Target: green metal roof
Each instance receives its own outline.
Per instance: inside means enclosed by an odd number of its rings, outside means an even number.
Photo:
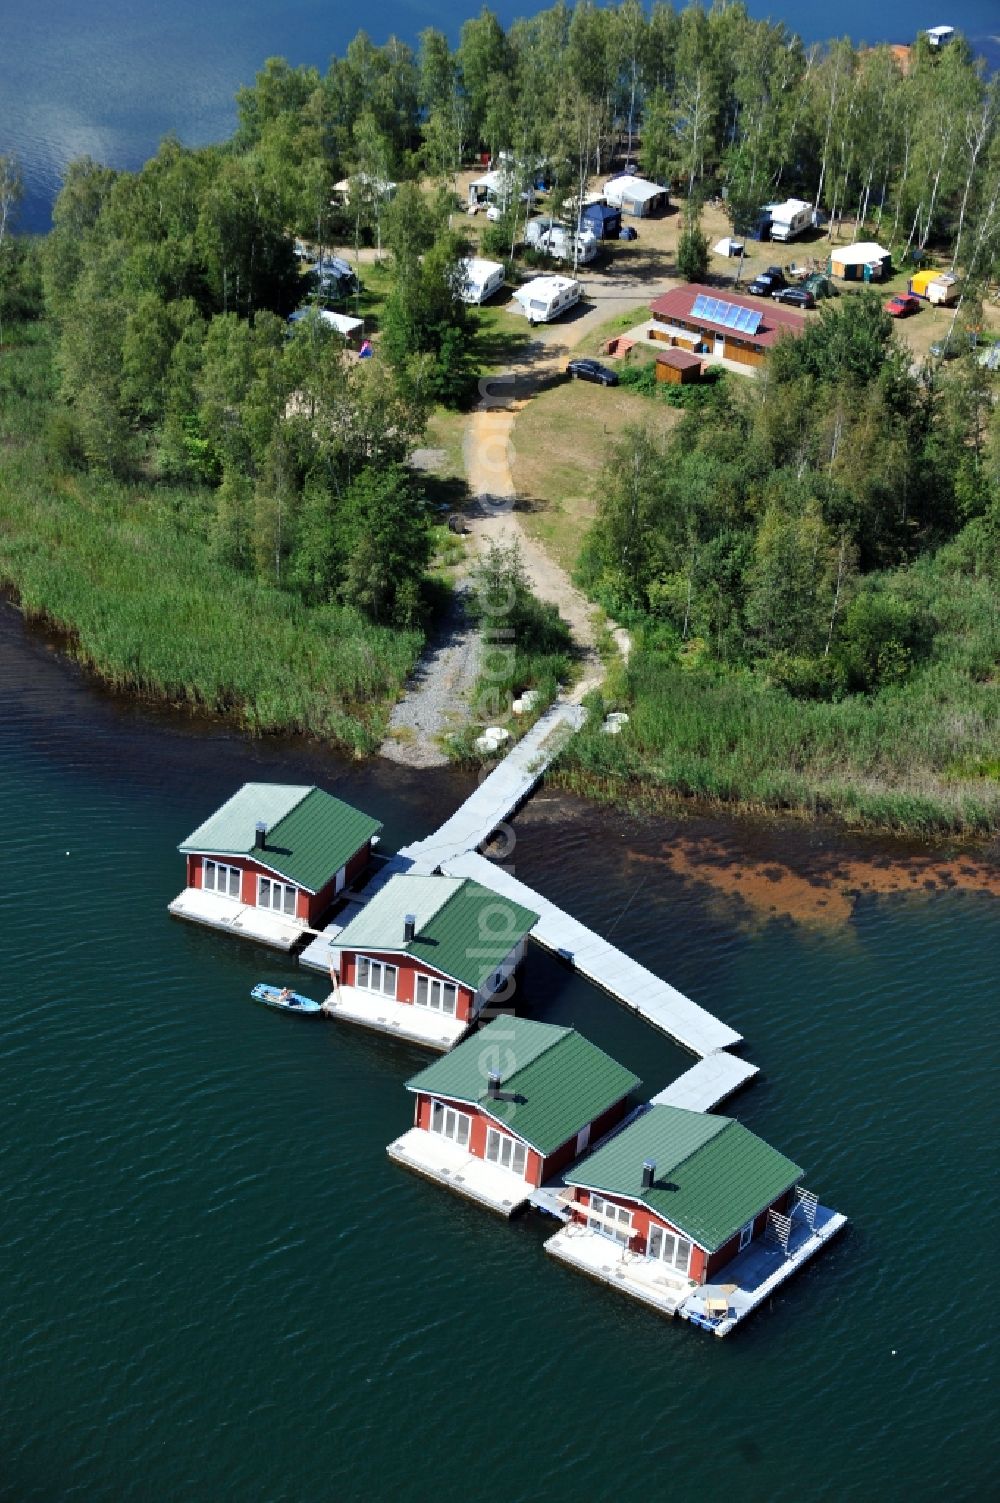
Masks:
[[[317,892],[381,827],[381,823],[317,787],[248,782],[179,846],[181,852],[250,857],[306,890]],[[263,821],[268,827],[263,850],[255,847],[256,821]]]
[[[715,1251],[733,1237],[747,1222],[802,1177],[803,1170],[736,1121],[659,1104],[651,1108],[566,1176],[568,1182],[643,1202],[709,1252]],[[642,1165],[646,1159],[656,1162],[654,1185],[646,1191],[641,1188]]]
[[[639,1078],[574,1030],[514,1017],[500,1017],[409,1080],[408,1089],[467,1103],[482,1108],[543,1155],[551,1152],[640,1085]],[[498,1101],[488,1097],[488,1074],[498,1071],[505,1099]]]
[[[343,948],[355,950],[379,949],[404,950],[404,922],[408,914],[415,915],[417,933],[430,921],[442,906],[462,886],[462,879],[433,875],[400,874],[390,879],[366,904],[344,929],[336,942]]]
[[[336,939],[338,947],[345,950],[373,950],[408,954],[476,991],[537,922],[539,915],[469,879],[403,874],[392,877]],[[416,917],[415,936],[408,944],[404,938],[404,919],[408,913]]]

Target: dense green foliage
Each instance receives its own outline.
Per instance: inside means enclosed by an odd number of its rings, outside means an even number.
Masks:
[[[480,679],[474,696],[477,720],[487,724],[508,717],[513,698],[528,689],[537,691],[537,710],[543,709],[555,696],[559,683],[569,679],[574,647],[570,632],[555,606],[540,601],[532,592],[518,543],[491,542],[473,574],[470,612],[481,628],[483,641]]]
[[[231,717],[252,731],[297,731],[332,739],[357,750],[371,750],[383,735],[385,703],[395,697],[420,647],[420,634],[372,626],[356,609],[331,603],[307,604],[297,595],[239,571],[222,561],[204,534],[204,503],[198,493],[182,486],[130,484],[64,467],[53,447],[47,416],[55,377],[45,332],[22,333],[17,348],[8,348],[0,370],[0,577],[15,582],[24,610],[69,629],[72,652],[112,685]]]
[[[798,192],[859,235],[885,239],[897,257],[933,248],[964,275],[955,336],[981,323],[981,305],[1000,268],[1000,81],[987,81],[961,38],[935,51],[920,37],[904,70],[888,48],[811,47],[740,5],[558,4],[505,30],[486,8],[463,26],[453,50],[440,30],[425,29],[415,50],[393,38],[378,47],[362,32],[325,72],[267,62],[252,87],[239,91],[239,128],[228,143],[190,151],[170,138],[137,173],[114,172],[85,158],[70,167],[55,209],[53,233],[38,247],[11,234],[21,187],[15,163],[0,156],[0,348],[16,323],[19,344],[4,360],[3,572],[30,603],[76,629],[81,653],[115,680],[222,708],[258,725],[293,724],[363,742],[418,639],[431,547],[427,508],[408,461],[432,405],[470,399],[488,322],[460,300],[465,238],[454,229],[455,171],[483,149],[505,164],[508,202],[482,248],[511,263],[526,212],[522,191],[544,169],[555,215],[581,200],[592,176],[638,151],[643,172],[681,188],[688,201],[678,252],[681,275],[704,276],[708,250],[697,210],[707,195],[722,191],[733,226],[742,234],[767,200]],[[963,791],[939,806],[972,823],[991,723],[1000,441],[987,377],[970,357],[916,374],[890,340],[878,299],[852,299],[779,348],[764,379],[655,393],[686,410],[666,440],[625,433],[610,455],[599,515],[582,559],[587,588],[634,628],[638,646],[624,687],[636,713],[632,736],[597,739],[580,756],[691,789],[775,803],[873,779],[905,743],[921,798],[939,797],[950,778]],[[351,291],[352,311],[366,316],[375,359],[355,362],[319,314],[325,301],[344,301],[296,259],[297,236],[321,251],[345,246],[379,294]],[[514,578],[519,640],[509,673],[497,683],[551,687],[566,668],[567,640],[517,583],[519,561],[494,558],[489,567]],[[360,246],[388,250],[388,264],[361,268]],[[25,320],[45,321],[39,340],[25,345]]]
[[[591,736],[580,763],[601,777],[639,778],[655,786],[772,806],[821,806],[889,822],[983,827],[1000,814],[995,755],[1000,709],[994,678],[1000,651],[1000,414],[992,411],[986,374],[970,354],[943,384],[929,372],[918,378],[890,339],[889,321],[874,293],[828,305],[803,337],[778,344],[765,377],[752,384],[723,382],[663,440],[635,429],[614,446],[601,484],[598,517],[583,554],[582,579],[604,604],[636,627],[638,647],[620,689],[635,718],[628,734],[611,748]]]

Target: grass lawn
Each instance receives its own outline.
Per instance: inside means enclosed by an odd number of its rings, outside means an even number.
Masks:
[[[574,569],[585,532],[595,514],[594,489],[610,442],[629,424],[647,424],[662,433],[679,420],[680,412],[634,393],[568,380],[541,392],[519,414],[513,430],[513,476],[519,499],[518,508],[523,524],[568,572]]]

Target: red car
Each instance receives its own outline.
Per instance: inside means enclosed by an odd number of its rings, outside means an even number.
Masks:
[[[900,293],[891,297],[884,306],[887,313],[896,318],[905,317],[920,311],[920,301],[915,295],[908,293]]]

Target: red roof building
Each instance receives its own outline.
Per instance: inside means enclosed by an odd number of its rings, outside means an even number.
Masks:
[[[653,301],[649,307],[656,325],[650,332],[651,338],[698,355],[725,359],[749,366],[761,365],[768,352],[783,335],[799,336],[806,327],[802,316],[769,300],[740,296],[728,290],[721,292],[704,284],[689,284],[668,291]]]

